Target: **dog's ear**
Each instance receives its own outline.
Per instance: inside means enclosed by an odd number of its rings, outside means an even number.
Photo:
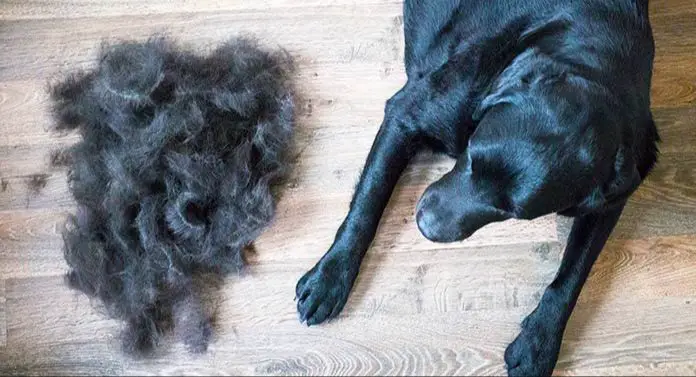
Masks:
[[[613,169],[609,179],[603,184],[596,187],[593,191],[578,207],[583,213],[592,212],[610,207],[617,203],[622,202],[635,191],[641,182],[641,177],[631,150],[625,146],[621,146],[617,151],[614,157]]]

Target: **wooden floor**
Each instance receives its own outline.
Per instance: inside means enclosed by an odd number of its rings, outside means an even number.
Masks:
[[[504,374],[503,350],[516,335],[521,318],[532,309],[558,266],[568,223],[552,215],[532,222],[511,221],[486,227],[466,242],[443,246],[426,241],[414,226],[414,205],[425,187],[453,164],[444,158],[422,155],[408,171],[394,196],[350,301],[340,318],[325,326],[306,328],[298,323],[293,300],[295,281],[318,260],[330,243],[347,207],[356,179],[382,117],[384,101],[404,83],[401,5],[398,0],[150,0],[0,0],[0,374],[426,374]],[[232,35],[249,31],[289,49],[301,61],[298,79],[305,100],[296,133],[300,156],[279,208],[276,224],[257,242],[257,254],[246,277],[230,277],[221,296],[217,336],[207,355],[189,356],[180,344],[165,345],[154,360],[132,360],[119,353],[118,324],[105,318],[90,301],[64,287],[60,226],[73,204],[66,189],[66,172],[48,167],[50,151],[76,141],[74,136],[59,138],[47,133],[46,83],[67,70],[90,63],[102,38],[143,37],[154,31],[165,31],[197,46],[210,46]],[[651,0],[651,12],[657,47],[653,85],[654,114],[663,139],[661,160],[655,172],[632,199],[607,248],[596,265],[568,326],[556,373],[568,375],[696,375],[696,0]]]

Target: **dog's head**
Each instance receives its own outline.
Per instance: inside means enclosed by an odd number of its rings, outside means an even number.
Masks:
[[[421,233],[428,239],[438,242],[451,242],[465,239],[487,224],[512,218],[531,219],[556,212],[576,215],[599,210],[626,198],[641,181],[629,147],[625,147],[628,137],[620,132],[623,127],[612,126],[591,117],[598,117],[589,112],[569,114],[563,111],[554,113],[553,118],[547,113],[534,111],[526,113],[511,105],[505,104],[492,109],[484,118],[471,138],[466,152],[460,156],[453,169],[427,189],[418,204],[417,221]]]

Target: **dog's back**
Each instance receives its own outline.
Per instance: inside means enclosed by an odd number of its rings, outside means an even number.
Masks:
[[[542,28],[547,32],[553,31],[543,26],[552,22],[554,26],[560,26],[559,21],[566,27],[567,38],[574,41],[569,45],[555,45],[556,49],[570,54],[582,52],[574,57],[594,66],[588,54],[598,42],[609,41],[622,44],[627,57],[633,52],[639,54],[641,58],[651,57],[653,49],[652,39],[648,18],[648,0],[441,0],[436,3],[428,0],[405,0],[404,7],[406,50],[406,66],[411,71],[431,71],[443,64],[453,55],[467,50],[470,46],[484,44],[494,36],[507,37],[506,42],[532,29]],[[622,43],[638,35],[645,35],[644,45],[626,45]]]
[[[432,76],[431,80],[436,88],[468,74],[467,90],[473,117],[470,122],[475,123],[477,114],[482,114],[492,106],[510,99],[517,93],[529,90],[530,84],[553,80],[564,80],[569,75],[585,82],[579,90],[591,87],[591,107],[605,107],[616,125],[631,128],[634,134],[634,149],[638,158],[642,177],[646,174],[655,160],[654,142],[658,140],[650,112],[650,82],[654,52],[654,43],[648,17],[647,0],[512,0],[499,1],[457,0],[439,1],[435,7],[431,1],[407,0],[404,5],[406,44],[405,62],[410,84],[454,61],[460,60],[464,63],[456,72],[457,78]],[[460,144],[444,150],[453,155],[460,154],[465,146]],[[441,135],[431,135],[436,143],[447,144]]]

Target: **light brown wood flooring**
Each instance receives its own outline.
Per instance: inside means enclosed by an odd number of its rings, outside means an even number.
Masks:
[[[511,221],[486,227],[469,240],[451,245],[437,245],[422,238],[414,223],[413,206],[426,186],[453,164],[445,158],[423,155],[406,172],[390,205],[348,305],[337,321],[309,329],[298,323],[293,300],[295,281],[323,255],[346,211],[355,182],[382,117],[384,101],[404,83],[401,2],[394,0],[148,0],[0,0],[0,374],[396,374],[457,375],[504,374],[503,350],[518,332],[519,322],[533,307],[558,266],[568,223],[551,216],[530,222]],[[118,324],[103,317],[85,297],[67,289],[61,280],[65,269],[61,248],[60,225],[73,205],[66,187],[65,171],[48,167],[49,152],[76,141],[74,136],[58,138],[48,132],[46,82],[71,69],[90,63],[102,38],[143,37],[162,30],[198,46],[210,46],[232,35],[248,31],[290,50],[301,62],[297,80],[305,97],[296,133],[301,154],[279,207],[276,224],[259,239],[248,277],[230,277],[221,295],[217,336],[207,355],[189,356],[180,344],[165,344],[160,356],[152,360],[132,360],[119,353]],[[653,86],[654,115],[663,138],[661,160],[653,174],[631,200],[613,236],[594,269],[568,326],[556,373],[567,375],[695,375],[696,363],[696,0],[651,0],[651,13],[657,48]]]

